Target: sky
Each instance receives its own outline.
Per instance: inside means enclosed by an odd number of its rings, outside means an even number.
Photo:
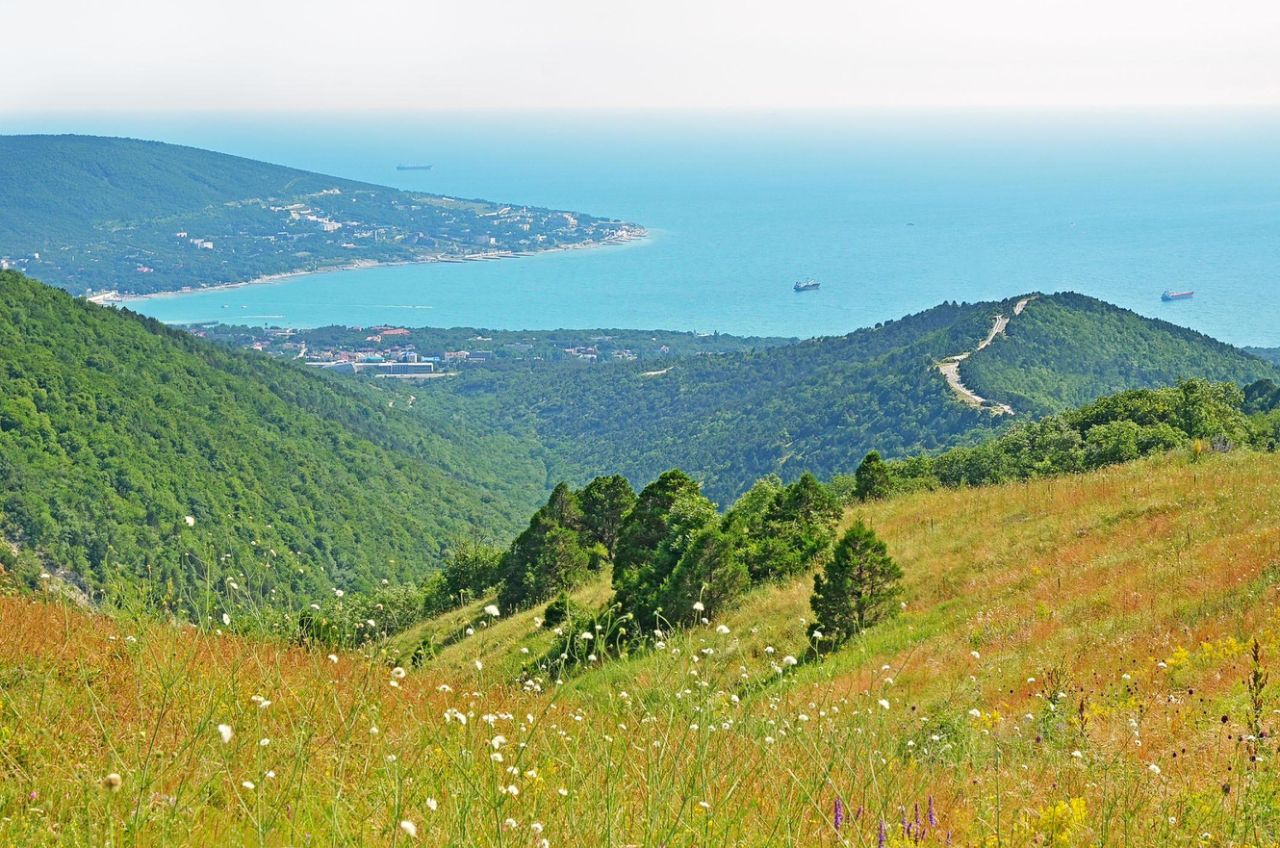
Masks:
[[[310,0],[223,0],[208,5],[152,0],[0,0],[0,113],[267,111],[271,112],[596,109],[735,110],[902,108],[1280,106],[1280,3],[1275,0],[649,0],[626,3],[603,0]]]

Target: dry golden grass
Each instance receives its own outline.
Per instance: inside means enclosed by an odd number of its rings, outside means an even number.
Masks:
[[[164,624],[115,621],[30,599],[0,598],[0,845],[362,845],[555,846],[878,845],[923,845],[1274,845],[1280,818],[1272,729],[1280,703],[1269,685],[1256,712],[1246,692],[1251,639],[1261,640],[1263,671],[1280,665],[1280,630],[1275,593],[1280,571],[1280,457],[1239,453],[1191,463],[1181,454],[1076,478],[906,497],[860,510],[886,539],[908,576],[904,614],[819,663],[805,655],[808,580],[758,591],[722,621],[675,636],[661,647],[557,682],[551,674],[519,686],[513,673],[550,643],[528,613],[486,622],[481,603],[418,629],[413,638],[484,624],[443,650],[433,665],[399,679],[377,652],[337,657]],[[584,589],[584,599],[606,598],[604,582]],[[837,797],[846,813],[838,830],[832,816]]]

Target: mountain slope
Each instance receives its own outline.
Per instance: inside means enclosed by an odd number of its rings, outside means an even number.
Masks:
[[[488,398],[523,427],[533,428],[555,458],[553,474],[579,479],[619,470],[640,485],[673,465],[689,470],[713,498],[725,504],[761,476],[775,472],[792,479],[807,470],[822,476],[852,471],[869,449],[895,458],[969,442],[1035,416],[1072,407],[1120,389],[1164,386],[1193,375],[1245,383],[1265,377],[1280,378],[1277,367],[1205,336],[1076,294],[1034,296],[1020,315],[1012,316],[1019,297],[996,303],[948,305],[841,337],[816,339],[747,353],[685,358],[659,370],[642,364],[590,369],[515,368],[502,373],[471,373],[438,389],[461,399]],[[973,350],[990,334],[997,315],[1011,317],[1003,332],[961,364],[961,375],[983,396],[1011,403],[1015,415],[995,415],[959,401],[936,366],[942,359]]]
[[[375,586],[380,579],[418,579],[437,566],[442,548],[456,536],[489,535],[505,539],[541,496],[546,471],[531,445],[464,420],[440,420],[405,408],[406,398],[367,384],[331,379],[296,366],[206,343],[147,319],[88,304],[12,272],[0,272],[0,530],[21,547],[38,551],[94,594],[142,594],[148,603],[192,610],[193,598],[206,591],[241,591],[265,604]]]
[[[725,618],[671,636],[662,650],[640,652],[567,678],[511,687],[509,674],[548,639],[529,612],[483,622],[424,669],[398,677],[381,657],[308,651],[143,622],[116,621],[17,598],[0,598],[0,671],[8,682],[1,720],[12,769],[10,789],[0,795],[0,839],[17,844],[106,844],[130,821],[130,837],[141,844],[364,842],[405,844],[406,820],[423,844],[596,846],[601,845],[876,845],[882,828],[893,845],[1260,845],[1280,828],[1274,797],[1280,777],[1270,746],[1278,703],[1274,684],[1261,687],[1255,709],[1245,682],[1255,673],[1274,675],[1280,643],[1275,594],[1280,528],[1275,510],[1243,508],[1280,502],[1280,456],[1241,452],[1190,460],[1180,453],[1078,476],[996,487],[915,494],[856,511],[880,532],[906,574],[905,611],[819,663],[804,659],[810,582],[804,578],[758,592]],[[1254,666],[1248,645],[1260,639],[1260,663]],[[83,766],[67,768],[68,749]]]
[[[142,293],[229,282],[363,261],[410,261],[491,251],[524,251],[625,239],[644,232],[638,227],[581,214],[458,199],[367,184],[188,147],[128,139],[79,136],[0,136],[0,257],[50,283],[75,290],[94,289]]]
[[[960,366],[962,377],[980,393],[1030,415],[1042,415],[1086,404],[1098,397],[1127,389],[1162,386],[1193,378],[1247,383],[1264,377],[1275,378],[1278,369],[1251,353],[1231,346],[1196,331],[1158,320],[1080,294],[1061,293],[1032,299],[988,348],[969,356]]]

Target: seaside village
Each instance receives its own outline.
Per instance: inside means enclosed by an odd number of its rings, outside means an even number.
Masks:
[[[421,350],[413,340],[413,331],[407,328],[383,325],[367,328],[367,334],[360,343],[309,344],[303,332],[288,328],[265,329],[254,333],[252,340],[240,340],[244,347],[273,355],[303,360],[309,366],[339,374],[405,379],[427,379],[455,374],[463,367],[478,366],[502,361],[547,359],[549,352],[527,342],[513,341],[501,344],[501,353],[495,351],[492,337],[478,335],[471,337],[469,349],[445,349],[429,352]],[[607,347],[603,352],[598,344],[612,342],[612,337],[591,338],[587,343],[555,349],[554,358],[594,362],[602,360],[635,361],[639,356],[628,348]],[[209,338],[220,334],[213,326],[196,326],[188,329],[195,335]],[[665,343],[657,351],[662,354],[670,353]]]

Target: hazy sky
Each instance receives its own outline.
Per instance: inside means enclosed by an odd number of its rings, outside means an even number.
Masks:
[[[152,0],[0,0],[0,112],[78,112],[88,110],[393,110],[551,108],[775,109],[786,108],[1156,105],[1280,105],[1280,1],[1268,0],[680,0],[611,3],[606,0],[370,0],[358,1],[225,0],[207,4]]]

